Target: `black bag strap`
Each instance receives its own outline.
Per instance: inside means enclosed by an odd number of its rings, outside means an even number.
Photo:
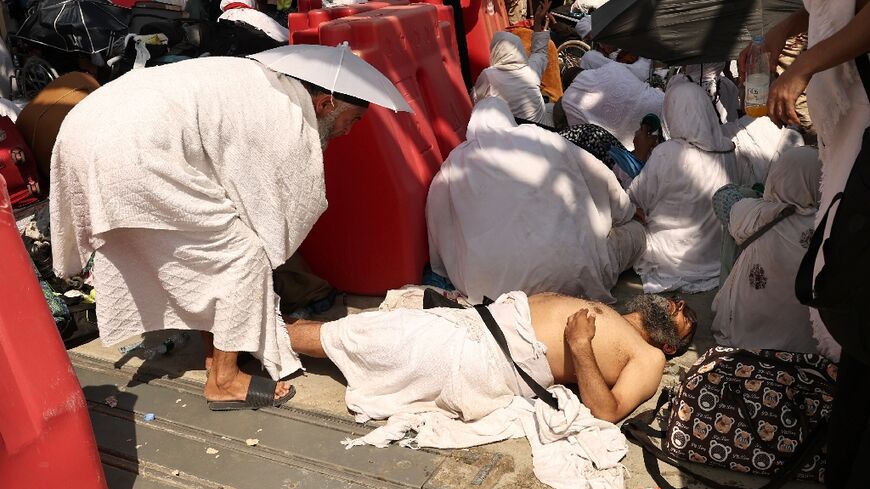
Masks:
[[[814,272],[816,259],[822,245],[824,234],[831,209],[842,197],[844,193],[840,192],[834,196],[830,205],[823,216],[812,236],[806,252],[797,271],[795,282],[795,295],[801,304],[809,306],[815,306],[814,281]]]
[[[474,307],[505,355],[511,362],[522,379],[531,389],[535,395],[537,397],[555,410],[559,409],[558,402],[555,396],[531,377],[524,369],[513,360],[505,336],[487,307],[482,305],[476,305]]]
[[[657,438],[663,443],[664,433],[654,429],[651,425],[667,398],[667,392],[664,390],[658,401],[655,409],[642,413],[626,421],[622,427],[622,431],[628,440],[643,448],[645,469],[661,489],[677,489],[664,478],[658,465],[657,460],[663,461],[712,489],[735,489],[735,486],[728,486],[700,474],[691,469],[685,462],[676,458],[664,451],[652,441],[651,437]],[[771,476],[769,482],[757,489],[777,489],[792,479],[810,455],[817,452],[825,441],[827,429],[827,423],[823,420],[816,427],[805,442],[779,471]]]
[[[781,221],[795,213],[795,206],[790,205],[785,208],[771,221],[760,228],[753,234],[745,240],[739,245],[740,251],[744,250],[755,241]]]
[[[519,365],[512,358],[505,336],[486,305],[493,303],[491,299],[484,297],[484,305],[473,306],[505,355],[512,363],[521,378],[531,389],[536,396],[554,409],[559,410],[557,398],[536,381]],[[458,308],[465,309],[461,304],[445,297],[434,290],[426,288],[423,294],[423,308],[427,309],[439,307]]]

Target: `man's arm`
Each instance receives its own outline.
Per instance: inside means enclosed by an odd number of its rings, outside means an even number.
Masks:
[[[799,95],[804,92],[811,78],[815,74],[851,60],[870,51],[870,31],[867,27],[870,23],[870,8],[865,0],[859,12],[848,24],[839,31],[798,56],[794,62],[771,84],[768,99],[768,113],[771,120],[779,126],[787,124],[799,124],[800,122],[795,110],[795,103]]]
[[[640,404],[654,395],[659,386],[663,365],[658,362],[654,365],[644,359],[631,358],[622,370],[612,390],[604,379],[593,352],[591,343],[595,333],[595,316],[585,309],[581,309],[568,320],[565,332],[566,341],[569,346],[582,400],[596,418],[611,422],[617,422],[629,414]]]

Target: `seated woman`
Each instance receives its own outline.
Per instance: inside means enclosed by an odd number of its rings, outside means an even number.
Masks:
[[[545,30],[546,16],[549,1],[544,1],[535,13],[534,30],[532,41],[532,52],[529,57],[519,36],[506,32],[495,33],[490,44],[490,60],[491,66],[480,73],[472,93],[472,98],[474,103],[491,96],[498,97],[506,101],[514,117],[535,123],[553,126],[552,114],[545,103],[540,87],[543,73],[548,64],[548,53],[549,31]]]
[[[530,124],[516,125],[505,102],[494,96],[476,104],[468,125],[467,140],[452,151],[431,183],[426,208],[430,259],[433,272],[446,277],[474,303],[515,290],[531,293],[553,291],[613,303],[614,299],[610,292],[621,272],[631,267],[645,248],[644,226],[632,219],[637,210],[612,173],[590,154],[554,133]]]
[[[634,150],[628,151],[613,135],[603,128],[594,124],[582,124],[560,131],[559,134],[572,143],[590,153],[601,161],[614,172],[623,188],[627,189],[631,182],[640,172],[655,146],[664,140],[661,129],[661,120],[654,114],[647,114],[642,120],[634,136]]]
[[[771,165],[763,197],[739,199],[740,189],[733,185],[726,186],[715,195],[714,201],[731,200],[731,206],[719,206],[726,217],[727,230],[742,250],[730,274],[714,300],[712,307],[715,314],[712,329],[716,342],[721,345],[749,349],[772,349],[796,352],[818,353],[818,346],[811,327],[809,308],[799,303],[794,294],[794,279],[813,232],[815,216],[819,206],[821,167],[817,149],[799,146],[789,150]]]
[[[628,190],[630,197],[646,216],[647,244],[646,251],[634,267],[642,279],[645,292],[652,293],[680,289],[686,292],[700,292],[717,287],[720,265],[721,227],[714,214],[711,199],[715,191],[733,180],[735,169],[734,145],[721,131],[718,118],[706,94],[701,87],[685,81],[670,84],[664,100],[663,125],[671,139],[660,144],[654,149],[642,172],[633,180]]]

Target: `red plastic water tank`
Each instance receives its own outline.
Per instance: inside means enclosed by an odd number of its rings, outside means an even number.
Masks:
[[[17,230],[4,180],[0,176],[0,255],[2,259],[2,279],[0,285],[0,365],[0,488],[49,488],[106,489],[106,484],[84,396],[70,363],[58,331],[47,306],[26,251]]]
[[[505,29],[509,24],[508,13],[503,0],[461,0],[463,19],[472,83],[475,83],[481,71],[490,66],[489,51],[489,45],[494,34]]]
[[[312,270],[339,289],[360,294],[380,294],[389,289],[420,282],[423,268],[428,260],[425,208],[428,186],[447,154],[463,140],[471,106],[462,78],[449,25],[438,10],[450,7],[416,4],[411,6],[387,7],[322,24],[319,28],[319,42],[325,46],[347,41],[355,52],[386,75],[395,84],[414,110],[414,114],[398,113],[374,106],[348,135],[332,142],[325,155],[326,190],[329,206],[300,249]]]

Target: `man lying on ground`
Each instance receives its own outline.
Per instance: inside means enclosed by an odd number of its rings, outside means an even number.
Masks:
[[[327,324],[303,320],[287,326],[295,352],[312,357],[331,359],[342,372],[347,381],[347,408],[370,419],[384,419],[396,414],[440,410],[469,423],[509,404],[513,396],[532,397],[531,390],[519,377],[474,309],[398,309],[359,313]],[[529,369],[528,373],[542,386],[576,383],[583,403],[596,418],[616,423],[657,392],[667,356],[682,355],[689,348],[696,326],[696,314],[681,300],[641,294],[626,304],[630,312],[622,315],[602,303],[549,293],[528,296],[520,292],[510,292],[488,307],[508,341],[513,360]]]

